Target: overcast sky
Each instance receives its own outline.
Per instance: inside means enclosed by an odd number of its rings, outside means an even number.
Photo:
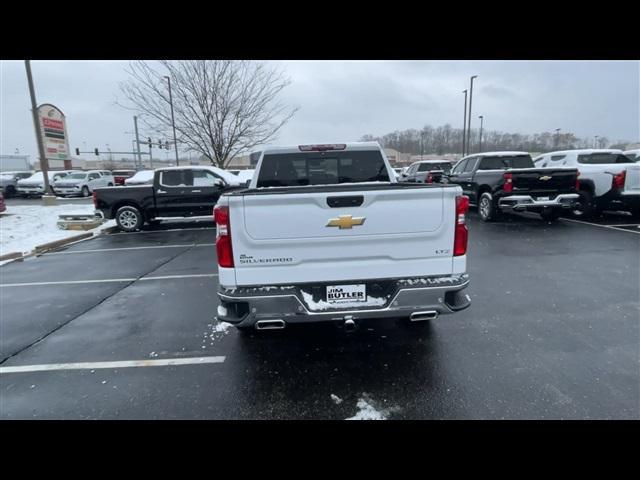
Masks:
[[[473,102],[473,126],[478,127],[477,115],[484,115],[485,129],[524,133],[535,133],[560,128],[581,137],[599,135],[613,140],[640,141],[640,62],[565,61],[286,61],[276,63],[290,75],[292,83],[283,93],[282,100],[300,109],[274,143],[280,144],[355,141],[365,134],[381,135],[396,130],[449,123],[454,127],[462,127],[464,98],[462,91],[469,87],[469,75],[475,75]],[[133,126],[132,113],[115,104],[116,99],[122,99],[117,84],[126,79],[125,62],[111,61],[31,61],[38,103],[53,103],[66,114],[70,149],[106,149],[107,143],[113,151],[130,151]],[[28,154],[34,160],[37,150],[33,128],[24,61],[0,61],[0,141],[2,154]]]

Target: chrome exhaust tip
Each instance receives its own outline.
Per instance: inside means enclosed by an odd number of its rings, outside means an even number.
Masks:
[[[256,322],[255,327],[257,330],[280,329],[285,329],[286,323],[282,320],[276,319],[278,320],[263,320]]]
[[[413,322],[433,320],[437,318],[438,316],[438,312],[434,310],[431,311],[415,312],[410,315],[410,320]]]

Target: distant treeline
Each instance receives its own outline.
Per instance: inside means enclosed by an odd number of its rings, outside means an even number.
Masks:
[[[490,130],[482,130],[482,151],[495,151],[512,150],[532,152],[545,152],[562,149],[593,148],[619,148],[624,149],[629,142],[620,142],[613,144],[605,137],[599,137],[596,144],[596,137],[586,138],[578,138],[573,133],[567,132],[563,133],[547,132],[531,134],[508,133]],[[425,126],[422,130],[412,129],[397,131],[378,137],[371,135],[364,135],[360,141],[377,141],[385,148],[392,148],[402,153],[419,154],[445,154],[449,153],[458,154],[462,153],[462,129],[446,125],[437,127]],[[472,129],[468,153],[474,153],[479,151],[479,129]]]

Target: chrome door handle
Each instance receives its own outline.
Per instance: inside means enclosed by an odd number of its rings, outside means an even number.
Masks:
[[[161,194],[163,193],[167,193],[166,191],[158,189],[157,192],[157,193]]]
[[[191,193],[201,193],[201,190],[192,190]]]

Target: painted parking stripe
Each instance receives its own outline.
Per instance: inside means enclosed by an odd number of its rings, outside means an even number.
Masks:
[[[168,232],[183,231],[206,230],[215,230],[215,227],[202,227],[198,228],[181,228],[161,230],[144,231],[130,232],[121,232],[110,234],[109,235],[124,235],[147,234],[155,234]]]
[[[89,362],[48,364],[0,367],[0,374],[17,373],[26,373],[46,371],[75,370],[111,369],[137,367],[172,366],[223,363],[227,357],[223,356],[210,356],[208,357],[199,357],[145,360],[118,361],[106,362]]]
[[[140,281],[174,279],[210,277],[217,277],[219,274],[190,274],[186,275],[175,275],[135,278],[104,279],[90,280],[64,281],[40,282],[19,283],[7,284],[0,284],[0,287],[20,287],[35,286],[58,285],[88,284],[95,283],[116,283]]]
[[[89,253],[94,253],[109,252],[120,251],[137,250],[152,249],[175,248],[187,248],[191,247],[195,248],[200,247],[208,247],[215,246],[215,243],[204,243],[200,244],[191,244],[169,245],[150,246],[128,247],[84,250],[66,251],[46,253],[41,256],[60,255],[78,254]]]
[[[617,228],[621,226],[618,226],[602,225],[594,223],[587,222],[573,219],[564,218],[562,220],[581,224],[593,226],[610,229],[617,230],[615,231],[627,232],[635,234],[640,234],[640,232],[636,232],[631,230],[627,230],[623,228]]]

